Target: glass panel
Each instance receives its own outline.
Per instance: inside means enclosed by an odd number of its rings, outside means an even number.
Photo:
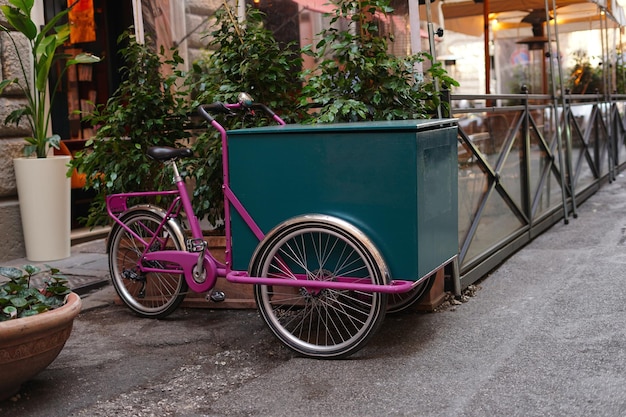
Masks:
[[[622,128],[620,124],[620,119],[622,124],[624,124],[624,102],[617,102],[616,104],[617,108],[617,112],[614,117],[618,119],[616,122],[618,126],[617,129],[617,138],[614,143],[616,143],[617,151],[617,164],[621,164],[624,163],[625,153],[624,143],[624,139],[622,131]]]
[[[535,211],[533,217],[538,219],[546,212],[562,203],[562,192],[557,177],[553,170],[552,153],[555,157],[554,163],[558,168],[558,162],[557,147],[555,142],[556,134],[551,109],[547,108],[533,112],[532,117],[539,130],[531,129],[529,134],[530,138],[530,198],[534,198],[533,205]],[[539,193],[537,189],[542,189]],[[544,148],[548,145],[548,149]]]
[[[581,135],[583,134],[582,130],[580,127],[581,124],[585,124],[583,116],[576,116],[574,121],[570,121],[570,134],[572,150],[572,166],[573,174],[575,177],[575,186],[577,191],[580,191],[590,185],[594,180],[593,172],[586,154],[584,139]]]
[[[520,135],[516,135],[510,152],[507,156],[505,161],[500,171],[500,179],[503,186],[506,191],[518,207],[523,210],[522,189],[523,189],[521,181],[525,181],[524,171],[525,171],[523,154],[524,150],[524,144]]]
[[[459,191],[458,200],[459,239],[459,245],[461,246],[469,230],[484,194],[486,193],[488,185],[487,176],[479,167],[475,162],[468,164],[459,164],[458,191]]]
[[[541,192],[537,197],[537,209],[534,217],[539,218],[546,212],[558,206],[562,206],[562,190],[557,176],[551,168],[550,173],[543,186]],[[549,162],[544,160],[542,164],[549,164]]]
[[[485,252],[523,226],[522,222],[515,216],[499,194],[494,190],[489,197],[484,211],[480,220],[478,228],[465,257],[462,261],[463,265]]]

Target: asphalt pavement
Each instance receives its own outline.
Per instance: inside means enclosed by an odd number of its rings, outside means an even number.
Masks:
[[[264,325],[255,310],[180,309],[169,317],[158,321],[137,318],[115,300],[115,294],[108,282],[104,240],[74,246],[71,258],[53,263],[67,274],[83,297],[83,311],[75,321],[73,333],[57,360],[25,386],[19,396],[0,404],[0,415],[28,417],[83,416],[417,416],[626,416],[626,177],[620,176],[578,207],[577,218],[558,223],[515,254],[476,285],[475,291],[460,305],[449,304],[435,313],[410,312],[388,316],[381,331],[359,352],[347,360],[327,361],[300,358],[283,347]]]

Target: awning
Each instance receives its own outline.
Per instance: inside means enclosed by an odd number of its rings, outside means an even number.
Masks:
[[[442,8],[443,14],[446,19],[451,19],[472,16],[483,15],[483,3],[477,3],[472,0],[442,0]],[[540,9],[545,9],[545,4],[544,0],[489,0],[489,13],[497,13],[517,11],[530,11]],[[589,1],[573,0],[557,0],[557,8],[572,4],[589,3]],[[548,0],[550,6],[553,0]]]
[[[614,0],[556,0],[557,16],[561,32],[598,28],[603,17],[599,11],[603,10],[607,13],[609,26],[626,26],[626,21],[623,8]],[[485,12],[483,3],[477,3],[473,0],[440,0],[442,12],[446,29],[476,36],[481,36],[484,30],[483,16]],[[488,12],[491,19],[498,19],[498,30],[517,29],[524,27],[530,27],[529,23],[522,22],[523,18],[534,10],[545,10],[546,1],[542,0],[488,0]],[[548,0],[548,7],[551,11],[553,4],[552,0]]]

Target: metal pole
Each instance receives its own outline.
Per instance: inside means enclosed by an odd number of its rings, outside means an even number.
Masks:
[[[546,54],[549,60],[549,64],[551,79],[551,93],[553,102],[554,114],[554,120],[556,132],[557,148],[559,163],[559,168],[561,180],[562,197],[562,201],[564,213],[564,223],[569,224],[568,213],[568,209],[566,191],[567,183],[564,174],[564,165],[563,158],[564,158],[561,141],[561,127],[560,122],[558,119],[558,101],[556,91],[556,77],[553,60],[551,55],[552,33],[550,27],[550,19],[551,19],[548,0],[544,0],[546,16],[546,23],[548,39],[548,46],[549,50]]]
[[[556,0],[552,0],[554,19],[554,26],[558,72],[559,76],[560,95],[563,112],[564,117],[563,117],[565,133],[565,148],[566,154],[565,161],[567,165],[567,174],[569,181],[572,205],[572,214],[574,218],[577,218],[577,214],[576,193],[574,183],[575,178],[574,178],[572,166],[572,153],[571,132],[568,120],[568,109],[566,106],[566,102],[564,92],[565,90],[563,81],[564,77],[561,60],[560,45],[556,12]]]
[[[460,272],[458,255],[455,255],[452,264],[452,274],[453,286],[454,294],[456,298],[460,298],[462,294],[461,284],[460,277]]]
[[[612,71],[612,63],[609,42],[609,27],[607,11],[604,11],[601,26],[601,34],[603,29],[604,31],[602,44],[603,54],[604,94],[606,103],[604,110],[608,120],[612,120],[612,97],[614,89]],[[614,133],[616,130],[613,123],[609,122],[607,127],[608,131],[607,143],[608,165],[608,172],[609,182],[615,180],[616,175],[615,152],[616,146],[614,146]]]
[[[421,52],[421,37],[419,4],[419,0],[408,0],[409,14],[410,35],[411,53],[415,55]],[[423,66],[421,61],[415,64],[414,72],[415,70],[415,82],[422,83],[424,78],[423,73]]]
[[[431,65],[433,65],[436,61],[436,52],[432,19],[431,4],[431,0],[426,0],[425,2],[427,18],[427,23],[429,40],[430,54],[432,58]],[[439,81],[436,77],[434,80],[435,91],[437,95],[440,90]],[[437,118],[441,119],[442,115],[441,104],[437,105]]]
[[[490,94],[491,62],[490,49],[490,45],[489,41],[490,39],[489,16],[489,0],[483,0],[483,19],[484,45],[485,67],[485,92],[487,95]]]
[[[144,34],[144,30],[142,8],[142,4],[141,0],[133,0],[132,2],[133,10],[135,31],[135,35],[137,43],[141,44],[145,44]]]

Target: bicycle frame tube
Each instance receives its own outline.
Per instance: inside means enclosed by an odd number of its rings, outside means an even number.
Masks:
[[[239,214],[258,240],[262,241],[265,235],[254,221],[245,208],[237,198],[230,187],[228,148],[228,140],[226,130],[216,120],[211,120],[211,125],[220,133],[222,145],[223,188],[224,198],[224,215],[226,247],[225,257],[226,271],[226,276],[231,272],[232,254],[231,205]],[[283,126],[287,123],[277,115],[271,112],[272,119],[278,124]],[[242,107],[241,104],[226,104],[225,106],[230,109],[237,109]]]
[[[251,277],[246,272],[240,271],[232,271],[225,276],[228,281],[236,283],[274,286],[280,286],[303,287],[309,290],[321,290],[325,289],[342,290],[385,293],[392,294],[403,293],[409,291],[424,282],[430,276],[425,276],[416,281],[394,280],[385,285],[367,283],[361,278],[338,277],[336,281],[323,281],[307,280],[306,276],[297,277],[293,279],[258,277]]]

